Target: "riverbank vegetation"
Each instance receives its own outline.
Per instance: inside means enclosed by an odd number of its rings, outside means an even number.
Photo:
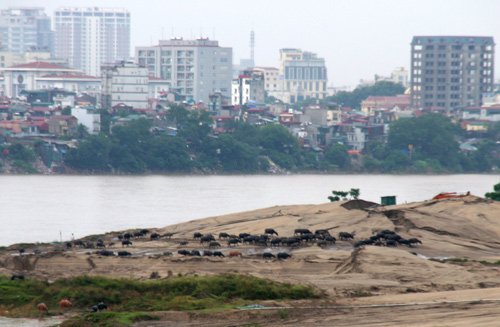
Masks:
[[[49,283],[33,279],[11,280],[7,276],[0,277],[0,314],[15,317],[36,317],[40,315],[37,310],[37,304],[42,302],[47,304],[50,315],[61,313],[58,304],[61,299],[66,298],[72,302],[76,311],[83,314],[72,319],[73,323],[67,322],[63,326],[117,326],[140,320],[152,320],[156,318],[149,313],[155,311],[169,311],[214,310],[234,307],[247,304],[251,301],[320,298],[319,293],[307,286],[279,283],[259,278],[248,276],[226,274],[207,277],[175,277],[165,280],[138,281],[130,279],[93,276],[81,276],[65,279],[59,279]],[[104,302],[110,309],[95,313],[90,313],[92,307],[100,302]]]
[[[460,149],[459,141],[464,139],[464,132],[459,126],[443,115],[430,113],[417,118],[396,120],[389,124],[387,142],[370,140],[360,153],[350,154],[345,145],[338,143],[331,144],[323,149],[301,146],[298,139],[285,127],[279,124],[270,124],[258,126],[244,122],[229,120],[223,128],[229,133],[214,135],[212,119],[207,112],[188,111],[183,106],[172,106],[168,118],[175,128],[175,133],[159,132],[148,119],[142,118],[132,121],[127,126],[114,126],[111,133],[96,135],[83,134],[76,148],[70,148],[65,155],[64,162],[72,173],[113,173],[138,174],[151,173],[200,174],[239,173],[245,174],[286,172],[299,173],[309,172],[324,173],[340,172],[345,173],[480,173],[496,171],[500,165],[496,135],[482,141],[473,149]],[[1,147],[3,161],[8,160],[22,171],[33,173],[34,151],[19,143]]]
[[[145,119],[139,119],[126,126],[115,127],[110,135],[89,136],[75,149],[69,149],[65,162],[71,167],[80,171],[136,173],[154,172],[167,173],[260,173],[281,170],[293,172],[404,173],[440,173],[491,172],[493,168],[499,165],[499,160],[494,157],[495,143],[491,141],[483,141],[474,152],[461,152],[457,141],[461,136],[462,130],[448,118],[438,114],[425,114],[415,119],[400,119],[389,124],[388,142],[369,142],[363,152],[359,154],[349,155],[346,147],[341,144],[333,144],[325,148],[323,154],[300,146],[299,141],[282,125],[269,124],[261,127],[231,120],[226,124],[225,129],[231,132],[214,137],[211,133],[212,120],[207,113],[189,112],[181,107],[172,109],[170,118],[175,121],[177,128],[177,135],[157,135],[151,132],[151,123]]]

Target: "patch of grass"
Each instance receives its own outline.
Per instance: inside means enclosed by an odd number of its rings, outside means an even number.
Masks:
[[[497,262],[480,261],[478,262],[485,265],[500,265],[500,260],[495,261]]]
[[[59,301],[64,298],[70,299],[74,305],[75,309],[88,310],[101,301],[107,304],[110,310],[86,315],[83,323],[89,322],[104,326],[110,321],[126,324],[131,321],[149,318],[142,314],[130,315],[123,315],[130,313],[172,310],[186,311],[199,310],[207,310],[226,307],[257,300],[282,300],[316,298],[321,296],[311,288],[306,286],[275,282],[249,276],[227,274],[207,277],[183,277],[166,280],[141,281],[122,278],[110,278],[98,276],[80,276],[64,279],[59,279],[51,283],[30,279],[12,281],[6,276],[0,277],[0,305],[7,310],[19,310],[19,316],[28,316],[32,314],[37,314],[36,305],[41,302],[47,303],[50,312],[57,312]]]
[[[39,172],[31,165],[31,163],[21,160],[15,160],[12,164],[12,166],[16,168],[21,169],[25,172],[31,174],[35,174]]]
[[[445,259],[442,259],[441,262],[445,262],[460,263],[464,263],[470,261],[466,258],[449,258]]]
[[[279,314],[281,319],[285,319],[288,318],[288,311],[286,310],[279,310]]]

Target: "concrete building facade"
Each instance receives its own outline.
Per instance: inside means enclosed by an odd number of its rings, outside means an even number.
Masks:
[[[44,8],[38,7],[11,7],[0,11],[0,50],[7,51],[17,54],[22,54],[31,49],[38,49],[53,52],[53,33],[51,29],[51,18],[44,13]]]
[[[494,71],[494,49],[495,45],[492,37],[456,36],[414,36],[411,45],[411,107],[416,108],[441,107],[449,111],[458,107],[471,106],[481,106],[483,101],[483,93],[493,91]]]
[[[289,48],[280,50],[279,70],[281,85],[279,91],[273,93],[272,95],[288,103],[293,103],[310,98],[323,99],[327,96],[327,70],[324,59],[318,57],[315,53],[303,51],[299,49],[292,49]]]
[[[232,105],[257,104],[264,104],[265,100],[264,76],[262,72],[258,71],[249,70],[245,70],[242,75],[239,75],[237,79],[233,79],[232,83],[231,102]]]
[[[101,120],[101,116],[99,112],[95,109],[83,108],[71,108],[71,115],[78,119],[78,124],[81,124],[87,127],[88,132],[92,135],[98,135],[100,132]]]
[[[103,63],[113,63],[119,60],[125,60],[130,58],[130,14],[128,10],[121,8],[77,7],[61,7],[55,11],[55,53],[56,57],[67,59],[70,66],[83,70],[85,74],[92,76],[100,76],[100,68]]]
[[[195,40],[184,40],[180,38],[173,38],[169,40],[160,40],[158,45],[149,47],[136,47],[135,57],[139,65],[148,69],[150,75],[167,80],[170,84],[170,88],[176,92],[187,101],[192,100],[196,102],[200,102],[209,103],[209,95],[220,91],[223,96],[231,97],[232,65],[232,48],[219,46],[218,41],[213,41],[206,38],[199,38]]]
[[[0,68],[0,72],[4,77],[4,95],[8,97],[19,97],[22,90],[31,91],[40,89],[38,82],[43,76],[51,75],[53,76],[69,74],[72,75],[78,75],[82,73],[79,70],[44,62],[33,62],[29,63],[6,68]]]
[[[149,83],[148,72],[147,68],[138,65],[130,61],[122,61],[122,63],[105,65],[101,66],[101,108],[109,108],[122,103],[133,108],[148,108]]]
[[[253,70],[258,72],[262,72],[262,73],[264,77],[264,83],[265,91],[270,92],[278,91],[279,90],[280,82],[280,78],[279,69],[275,67],[254,67]]]

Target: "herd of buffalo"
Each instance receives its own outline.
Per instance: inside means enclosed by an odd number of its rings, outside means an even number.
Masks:
[[[315,244],[322,248],[336,244],[337,238],[331,235],[327,229],[320,229],[313,232],[308,229],[295,229],[293,236],[281,237],[273,228],[266,228],[263,234],[255,235],[247,233],[231,234],[223,232],[219,233],[217,238],[211,234],[203,234],[197,231],[193,235],[193,241],[198,242],[202,250],[192,250],[180,249],[176,253],[183,256],[217,257],[221,258],[243,256],[241,252],[232,250],[225,254],[220,249],[221,247],[234,248],[240,245],[250,245],[271,248],[285,247],[293,249],[306,245]],[[355,232],[338,232],[338,241],[347,241],[356,248],[368,245],[394,247],[400,245],[412,247],[423,242],[416,238],[405,239],[392,230],[381,230],[368,238],[355,240]],[[113,241],[106,245],[102,239],[94,241],[77,240],[65,243],[67,248],[77,247],[89,249],[99,249],[93,253],[103,256],[132,256],[131,252],[123,250],[115,252],[108,249],[116,245]],[[168,233],[161,235],[155,232],[151,233],[147,228],[140,231],[128,232],[117,235],[117,239],[121,244],[122,248],[133,246],[132,239],[143,239],[148,236],[151,241],[157,240],[161,238],[172,238],[175,233]],[[286,252],[280,252],[276,254],[269,252],[263,252],[261,258],[280,260],[290,258],[290,254]],[[189,241],[183,241],[177,242],[180,247],[188,245]],[[172,256],[173,252],[163,252],[163,255]]]
[[[239,251],[231,251],[226,255],[218,249],[224,245],[230,248],[240,245],[250,245],[268,248],[287,247],[293,249],[306,245],[315,244],[322,248],[336,244],[337,238],[331,235],[327,229],[320,229],[313,232],[308,229],[295,229],[293,235],[288,237],[281,237],[273,228],[266,228],[263,234],[253,235],[248,233],[230,234],[223,232],[219,233],[218,238],[211,234],[203,234],[197,231],[193,235],[193,241],[199,241],[199,245],[204,247],[203,251],[181,249],[176,252],[183,256],[198,256],[227,257],[243,256]],[[354,240],[356,232],[338,232],[339,241],[349,241],[356,248],[368,245],[394,247],[401,245],[412,247],[423,242],[416,238],[405,239],[392,230],[383,230],[365,239]],[[94,241],[75,240],[64,244],[69,249],[75,247],[90,249],[99,249],[94,254],[105,256],[118,256],[123,257],[133,255],[128,251],[123,250],[115,252],[109,249],[116,245],[113,241],[106,245],[101,238]],[[171,239],[174,233],[168,233],[161,235],[155,232],[151,233],[147,228],[140,231],[128,232],[117,235],[117,239],[123,247],[133,246],[131,239],[144,239],[148,234],[151,241],[163,238]],[[286,259],[292,256],[285,252],[280,252],[276,256],[270,252],[264,252],[261,256],[265,259]],[[179,246],[187,246],[189,241],[179,241]],[[174,254],[170,252],[163,252],[163,255],[170,256]],[[25,249],[19,249],[20,256],[24,253]],[[34,250],[34,254],[40,254],[40,250]]]

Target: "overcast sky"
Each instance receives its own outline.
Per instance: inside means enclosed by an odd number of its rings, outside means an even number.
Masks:
[[[233,48],[233,63],[237,64],[241,58],[250,58],[250,32],[254,30],[256,39],[255,52],[256,65],[277,67],[280,48],[297,48],[316,53],[325,59],[328,70],[329,87],[356,86],[360,80],[373,80],[375,74],[387,76],[399,66],[409,70],[410,60],[410,43],[414,35],[447,35],[492,36],[497,44],[500,39],[500,0],[494,0],[282,0],[254,0],[250,1],[228,0],[98,0],[0,0],[0,7],[19,6],[34,6],[45,7],[47,14],[53,16],[54,10],[60,6],[90,6],[127,8],[131,13],[131,56],[136,46],[156,45],[159,39],[174,36],[190,39],[202,36],[217,40],[221,46]],[[500,49],[496,48],[495,80],[500,80]]]

